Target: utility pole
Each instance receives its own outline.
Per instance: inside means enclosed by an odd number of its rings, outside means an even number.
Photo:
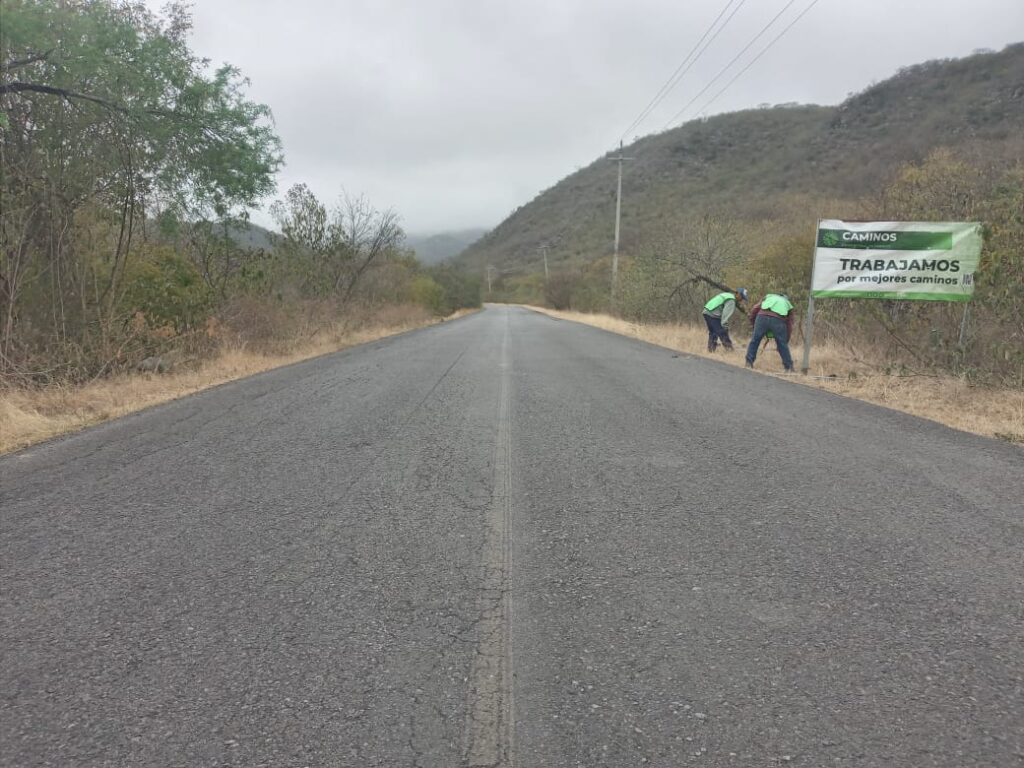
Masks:
[[[486,269],[487,291],[489,295],[492,291],[492,271],[496,269],[491,265],[487,265]]]
[[[623,161],[634,159],[623,156],[623,143],[620,139],[619,155],[610,159],[618,162],[618,172],[616,202],[614,245],[612,267],[611,296],[612,308],[615,309],[617,294],[618,270],[618,260],[620,237],[621,206]]]
[[[544,270],[545,278],[545,282],[547,282],[549,277],[548,260],[548,252],[549,246],[546,244],[540,246],[539,249],[543,256]]]

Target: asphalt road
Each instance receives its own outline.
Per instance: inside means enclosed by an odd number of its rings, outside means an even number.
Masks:
[[[517,309],[491,308],[477,315],[237,382],[0,459],[0,766],[26,766],[994,766],[1024,766],[1024,451],[904,415]]]

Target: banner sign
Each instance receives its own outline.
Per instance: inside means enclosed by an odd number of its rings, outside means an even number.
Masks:
[[[978,267],[982,246],[981,224],[975,223],[925,222],[847,222],[836,220],[821,220],[819,225],[815,252],[811,296],[822,297],[951,301],[969,301],[973,293],[975,273]]]

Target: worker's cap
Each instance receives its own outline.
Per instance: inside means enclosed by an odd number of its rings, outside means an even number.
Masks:
[[[736,294],[740,299],[744,301],[748,299],[748,291],[744,288],[740,288],[736,290]]]

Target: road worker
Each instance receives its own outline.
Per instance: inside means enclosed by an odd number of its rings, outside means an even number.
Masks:
[[[733,345],[728,330],[728,324],[737,306],[737,302],[745,301],[748,295],[746,289],[740,288],[735,291],[725,291],[714,296],[703,306],[703,316],[708,329],[708,352],[716,352],[720,340],[726,350],[733,350]]]
[[[770,333],[774,336],[777,348],[785,370],[791,373],[794,369],[788,344],[792,334],[794,308],[787,295],[770,293],[752,307],[749,315],[753,328],[753,334],[746,352],[746,365],[752,368],[756,359],[760,343],[765,336]]]

